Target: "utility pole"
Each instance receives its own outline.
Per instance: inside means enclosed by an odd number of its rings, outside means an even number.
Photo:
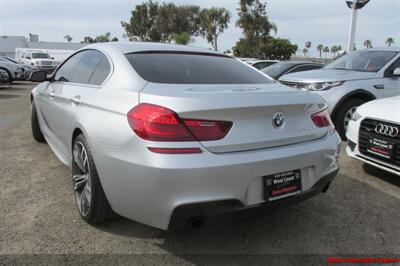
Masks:
[[[349,33],[347,51],[347,53],[353,52],[353,49],[355,40],[357,17],[358,10],[364,7],[370,0],[355,0],[351,1],[346,1],[347,6],[352,10]]]

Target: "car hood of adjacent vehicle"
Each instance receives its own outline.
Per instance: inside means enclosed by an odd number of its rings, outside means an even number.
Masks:
[[[377,73],[373,72],[366,72],[346,70],[330,69],[322,69],[318,70],[314,70],[295,73],[289,74],[284,76],[280,78],[281,81],[285,81],[307,83],[331,82],[338,81],[345,81],[358,80],[371,79],[376,78]]]
[[[392,121],[396,123],[400,123],[400,95],[395,97],[387,98],[375,100],[367,103],[359,107],[356,111],[363,117],[369,117],[383,120]]]

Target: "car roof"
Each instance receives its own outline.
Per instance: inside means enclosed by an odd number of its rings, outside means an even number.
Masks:
[[[99,49],[107,51],[112,51],[119,50],[122,54],[138,52],[149,51],[171,51],[190,52],[209,53],[220,55],[224,55],[204,48],[195,47],[186,45],[168,44],[164,43],[146,42],[109,42],[107,43],[101,43],[91,44],[82,48],[83,49],[93,48],[94,49]]]
[[[363,49],[359,51],[364,51],[368,50],[373,51],[391,51],[400,52],[400,47],[398,46],[392,46],[388,47],[376,47],[364,49]]]
[[[297,64],[313,64],[320,65],[324,65],[324,64],[319,62],[305,61],[282,61],[278,63],[282,63]]]

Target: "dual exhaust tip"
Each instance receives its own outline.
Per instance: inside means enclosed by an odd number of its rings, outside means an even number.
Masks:
[[[188,228],[192,230],[199,230],[203,228],[206,224],[206,220],[207,220],[205,216],[195,216],[191,218],[190,218],[187,223]]]

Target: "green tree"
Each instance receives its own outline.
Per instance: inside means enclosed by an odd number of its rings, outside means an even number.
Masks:
[[[325,46],[323,50],[323,51],[325,54],[325,60],[327,58],[327,54],[331,51],[330,50],[328,46]]]
[[[125,31],[124,35],[131,41],[137,40],[144,41],[150,41],[159,42],[161,39],[160,35],[156,28],[156,21],[158,13],[159,5],[151,0],[147,2],[140,5],[136,5],[135,9],[131,11],[131,17],[129,22],[121,21],[121,24]]]
[[[372,48],[372,44],[371,40],[367,39],[368,40],[365,40],[363,44],[364,46],[364,47],[368,48]]]
[[[65,35],[63,38],[67,40],[67,42],[71,42],[73,38],[69,35]]]
[[[112,40],[111,38],[111,42],[118,42],[120,40],[116,37],[115,36]]]
[[[277,28],[275,24],[269,22],[267,15],[266,7],[265,3],[260,2],[260,0],[240,0],[240,5],[238,11],[239,20],[236,23],[237,27],[241,28],[243,32],[243,37],[236,44],[234,48],[234,52],[236,55],[248,57],[261,57],[262,53],[261,48],[266,46],[268,40],[270,36],[270,32],[272,31],[276,32]]]
[[[84,37],[83,41],[80,42],[82,43],[95,43],[95,41],[92,37],[88,36],[87,36],[85,37]]]
[[[285,39],[275,38],[269,38],[265,45],[261,47],[262,55],[263,58],[266,58],[276,60],[289,60],[292,55],[296,53],[298,46],[296,45],[291,44],[289,40]]]
[[[395,43],[394,39],[392,37],[388,37],[385,42],[388,46],[390,46]]]
[[[330,48],[332,49],[330,50],[333,55],[333,57],[336,57],[336,53],[338,52],[338,49],[336,45],[334,45]]]
[[[230,12],[224,8],[216,8],[212,7],[214,8],[200,10],[201,11],[199,15],[200,27],[200,33],[212,46],[215,51],[218,51],[218,38],[220,34],[224,32],[224,31],[228,26],[230,19]]]
[[[171,42],[173,39],[173,34],[182,34],[185,32],[192,36],[199,36],[199,17],[200,7],[193,5],[184,5],[178,6],[173,3],[164,3],[160,5],[156,2],[150,1],[136,6],[135,9],[131,11],[131,17],[129,22],[122,21],[121,24],[125,31],[124,37],[125,35],[130,40],[135,40],[159,42]]]
[[[179,44],[186,45],[192,41],[190,34],[186,32],[181,32],[183,33],[173,33],[172,36],[172,40],[177,44]]]
[[[305,44],[305,47],[308,51],[310,49],[312,45],[311,41],[307,41]]]
[[[322,52],[324,48],[324,45],[323,44],[319,44],[317,47],[318,52],[319,50],[320,58],[322,58]]]
[[[108,32],[107,33],[96,36],[95,41],[95,42],[100,43],[105,42],[109,42],[110,40],[111,34],[112,33]]]

